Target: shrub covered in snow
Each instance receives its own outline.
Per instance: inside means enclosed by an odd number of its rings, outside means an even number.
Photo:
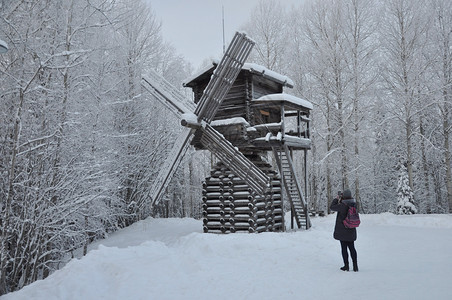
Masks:
[[[417,209],[414,204],[414,195],[412,190],[409,184],[408,174],[405,166],[402,162],[400,165],[400,171],[398,183],[397,194],[397,204],[396,213],[401,215],[404,214],[413,214],[417,213]]]

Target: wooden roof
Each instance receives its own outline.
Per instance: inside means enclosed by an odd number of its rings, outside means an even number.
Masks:
[[[252,74],[263,77],[280,84],[285,87],[293,88],[294,84],[292,80],[288,77],[266,68],[260,65],[252,63],[245,63],[242,68],[242,71],[246,71]],[[218,63],[216,62],[212,62],[212,65],[207,67],[200,72],[189,78],[185,80],[184,87],[191,87],[196,86],[199,81],[209,80],[215,69]]]
[[[273,107],[278,108],[282,106],[287,110],[294,110],[309,111],[313,109],[313,105],[309,101],[299,98],[295,96],[283,93],[279,93],[277,94],[273,94],[265,95],[257,99],[252,100],[253,104],[261,105],[265,107]]]

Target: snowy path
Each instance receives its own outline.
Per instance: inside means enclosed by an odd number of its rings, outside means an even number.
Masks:
[[[335,216],[313,219],[313,229],[306,232],[219,235],[201,233],[201,221],[189,219],[148,219],[116,233],[82,259],[72,261],[64,268],[46,279],[35,283],[17,292],[0,297],[1,300],[22,299],[338,299],[349,298],[376,299],[452,299],[452,215],[434,215],[396,216],[389,214],[376,215],[363,215],[356,245],[360,264],[360,273],[339,271],[341,263],[339,242],[332,239],[332,230]]]

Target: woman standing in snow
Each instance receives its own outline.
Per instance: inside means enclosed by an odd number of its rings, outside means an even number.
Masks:
[[[339,240],[341,244],[341,248],[344,266],[339,269],[345,271],[349,271],[348,249],[350,252],[353,264],[353,271],[358,272],[357,255],[356,250],[354,246],[354,242],[357,238],[356,228],[346,228],[343,223],[343,220],[347,217],[348,207],[351,206],[355,206],[357,202],[353,198],[350,190],[346,189],[343,193],[342,199],[335,198],[331,204],[330,209],[337,212],[335,227],[333,236],[335,240]]]

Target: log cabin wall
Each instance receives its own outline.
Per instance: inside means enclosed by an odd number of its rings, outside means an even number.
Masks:
[[[186,84],[183,85],[186,87],[191,87],[194,95],[194,102],[197,104],[201,98],[203,93],[203,92],[207,86],[210,80],[214,70],[216,67],[216,65],[210,68],[201,74],[197,77]]]
[[[245,101],[246,117],[247,115],[246,119],[248,122],[252,119],[253,111],[251,105],[251,101],[253,98],[253,94],[252,77],[250,73],[248,76],[245,76],[246,84],[245,97]]]
[[[239,75],[226,96],[223,101],[216,114],[214,120],[226,119],[230,118],[241,117],[247,120],[246,108],[247,82],[246,75],[245,77],[242,70]]]
[[[270,177],[270,182],[269,191],[264,195],[259,195],[252,191],[244,180],[234,174],[221,162],[217,163],[213,168],[210,175],[203,183],[203,194],[202,199],[204,232],[219,233],[231,233],[241,231],[246,231],[252,233],[256,232],[275,231],[284,231],[284,214],[282,198],[282,190],[281,181],[279,176],[270,164],[262,160],[261,156],[253,155],[247,157]]]
[[[283,92],[283,86],[275,82],[255,74],[251,74],[251,89],[252,89],[250,102],[253,99],[257,99],[265,95]],[[275,109],[258,109],[252,108],[250,103],[250,113],[248,120],[251,126],[267,123],[277,123],[281,121],[280,111]]]
[[[228,119],[230,118],[241,117],[248,121],[251,126],[264,123],[276,123],[281,121],[280,112],[274,109],[258,110],[252,108],[251,99],[257,99],[265,95],[283,92],[283,85],[272,80],[265,78],[258,74],[253,73],[248,70],[242,70],[223,101],[216,114],[214,120]],[[207,86],[213,72],[213,68],[203,74],[188,85],[193,90],[195,103],[198,103],[202,96],[203,92]]]
[[[192,85],[192,90],[194,94],[194,101],[197,105],[200,100],[205,89],[206,88],[209,81],[209,79],[207,79],[200,82],[193,86]]]
[[[239,74],[236,80],[220,106],[214,120],[225,119],[239,117],[243,118],[249,122],[252,127],[257,124],[281,122],[280,111],[273,109],[269,109],[262,111],[253,109],[251,105],[251,100],[259,98],[262,96],[275,93],[282,93],[283,89],[282,85],[273,81],[252,73],[246,70],[242,70]],[[207,84],[202,86],[202,91]]]
[[[256,107],[252,100],[257,99],[265,95],[283,93],[283,84],[270,77],[266,77],[259,73],[246,69],[242,69],[236,79],[217,111],[215,116],[214,121],[241,117],[248,122],[250,126],[281,122],[281,112],[279,106],[273,105],[266,107],[260,106]],[[253,135],[253,132],[247,132],[247,126],[243,123],[236,123],[225,125],[215,125],[215,129],[219,131],[224,137],[236,146],[243,150],[247,149],[251,146],[254,151],[259,150],[249,143],[250,139],[260,137]],[[191,87],[193,91],[195,103],[199,102],[202,96],[203,92],[207,86],[215,68],[211,68],[186,84],[185,87]],[[192,142],[196,149],[204,149],[199,140],[201,135],[197,134],[194,138]],[[260,134],[265,136],[266,132]]]

